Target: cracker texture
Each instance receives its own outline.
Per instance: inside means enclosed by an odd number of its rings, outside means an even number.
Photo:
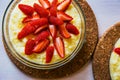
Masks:
[[[113,49],[114,45],[116,42],[120,37],[120,22],[116,24],[109,28],[103,35],[100,39],[97,45],[93,58],[93,71],[95,80],[111,80],[110,74],[109,67],[110,56]]]

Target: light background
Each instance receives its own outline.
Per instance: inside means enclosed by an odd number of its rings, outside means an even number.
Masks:
[[[114,24],[115,24],[115,23],[120,21],[120,0],[87,0],[94,12],[98,23],[99,29],[99,37],[103,36],[102,35],[106,30],[107,29]],[[0,5],[1,3],[0,8],[0,80],[43,80],[41,79],[34,79],[29,76],[27,76],[18,69],[14,65],[10,60],[7,55],[4,49],[2,41],[2,21],[3,15],[7,6],[11,0],[0,0]],[[94,80],[92,70],[91,60],[84,68],[73,75],[67,78],[58,79],[61,80]]]

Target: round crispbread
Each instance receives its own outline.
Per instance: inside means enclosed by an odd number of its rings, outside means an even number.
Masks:
[[[31,77],[35,77],[47,79],[52,79],[65,77],[70,75],[78,71],[89,61],[96,46],[98,38],[98,28],[95,16],[92,10],[88,4],[85,0],[79,0],[78,2],[81,6],[82,9],[85,16],[86,24],[86,40],[83,46],[83,47],[79,53],[68,63],[62,66],[55,69],[48,70],[44,70],[36,69],[29,67],[23,64],[14,58],[9,51],[9,50],[6,45],[4,41],[5,40],[3,40],[5,48],[7,52],[7,53],[11,60],[20,70],[28,75],[33,76]]]
[[[112,51],[114,46],[116,42],[120,37],[120,22],[114,25],[106,31],[100,39],[97,45],[93,58],[93,71],[95,80],[111,80],[109,66],[109,64],[111,52]]]

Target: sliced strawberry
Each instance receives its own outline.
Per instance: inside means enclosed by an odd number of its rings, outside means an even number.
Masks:
[[[36,44],[40,42],[41,41],[42,41],[49,37],[49,32],[48,31],[44,31],[40,33],[39,33],[37,37],[35,39]]]
[[[67,14],[61,11],[57,13],[57,17],[62,20],[65,21],[71,21],[73,18]]]
[[[65,23],[61,25],[59,25],[60,34],[65,38],[70,38],[71,37],[70,33],[66,30],[65,25],[66,27],[66,23]]]
[[[51,7],[52,6],[57,6],[58,2],[58,0],[53,0],[52,3]]]
[[[75,27],[77,26],[72,25],[74,24],[68,23],[67,23],[66,27],[67,31],[73,34],[78,35],[79,34],[79,30]]]
[[[46,39],[40,42],[34,47],[33,52],[38,53],[39,53],[45,50],[48,46],[50,42],[48,39]]]
[[[43,7],[46,9],[48,9],[50,6],[50,2],[47,0],[38,0],[39,2],[42,6]]]
[[[42,7],[35,3],[34,4],[34,8],[36,12],[41,16],[39,17],[48,17],[49,13],[46,9]]]
[[[57,10],[61,11],[65,11],[69,6],[71,4],[72,0],[64,0],[59,4],[58,5]]]
[[[33,33],[36,34],[40,32],[48,27],[48,25],[44,25],[42,26],[41,26]]]
[[[31,39],[30,39],[26,42],[25,49],[25,54],[28,55],[32,54],[34,52],[32,51],[35,45],[35,41]]]
[[[23,23],[29,22],[36,19],[40,19],[40,16],[37,14],[33,15],[32,17],[30,16],[25,17],[22,22]]]
[[[115,52],[119,55],[120,55],[120,48],[115,48],[114,51]]]
[[[54,25],[49,25],[49,30],[51,34],[51,35],[53,38],[54,40],[56,38],[57,34],[56,26]]]
[[[54,47],[53,46],[49,46],[46,50],[46,63],[50,63],[52,59],[54,51]]]
[[[41,26],[46,25],[48,22],[49,21],[45,18],[40,18],[42,19],[37,19],[30,22],[25,25],[23,29],[19,32],[17,37],[19,38],[17,39],[21,39],[34,32],[35,32],[35,30]]]
[[[54,42],[55,47],[60,57],[63,58],[65,57],[65,51],[64,44],[63,40],[59,37],[57,37]]]
[[[56,18],[57,14],[57,6],[52,6],[50,9],[50,16],[55,16]]]
[[[63,24],[63,21],[60,19],[54,16],[50,16],[49,18],[49,22],[52,24],[56,25],[60,25]]]
[[[30,22],[30,24],[36,28],[36,29],[40,27],[48,24],[48,19],[46,18],[39,18],[41,19],[37,19]]]
[[[25,25],[23,29],[19,32],[17,37],[19,38],[17,39],[21,39],[25,37],[31,33],[32,33],[37,29],[33,26],[30,26],[32,25],[28,23],[28,24]]]
[[[28,15],[32,15],[34,12],[34,8],[28,5],[20,4],[18,6],[21,11],[25,14]]]

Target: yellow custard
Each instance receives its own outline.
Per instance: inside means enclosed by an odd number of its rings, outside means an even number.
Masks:
[[[26,55],[24,52],[25,45],[27,40],[27,38],[23,38],[22,40],[18,40],[17,37],[18,34],[24,26],[24,24],[22,22],[23,19],[26,15],[23,14],[18,7],[18,5],[17,5],[12,12],[10,16],[9,27],[8,25],[9,30],[8,28],[9,32],[10,40],[13,46],[17,53],[21,55],[24,58],[32,62],[40,64],[46,64],[45,61],[46,56],[45,51],[39,54],[34,53],[31,55]],[[72,54],[72,53],[75,49],[79,41],[80,35],[81,33],[78,35],[72,35],[71,33],[71,38],[67,39],[63,39],[65,46],[65,58],[71,54]],[[73,17],[73,19],[71,23],[75,25],[80,32],[81,32],[81,27],[82,24],[80,16],[77,10],[72,3],[67,10],[66,13]],[[33,6],[34,3],[38,3],[39,4],[38,0],[22,0],[18,3],[21,4],[25,4]],[[58,54],[56,50],[55,49],[54,54],[52,60],[50,63],[54,63],[59,61],[62,60]],[[53,45],[53,43],[49,44],[52,45]],[[50,39],[51,41],[51,37],[49,37]]]
[[[113,51],[112,50],[110,61],[110,72],[112,80],[120,80],[120,55],[119,55]],[[116,42],[114,47],[116,48],[120,47],[120,40],[119,38],[117,42]]]

